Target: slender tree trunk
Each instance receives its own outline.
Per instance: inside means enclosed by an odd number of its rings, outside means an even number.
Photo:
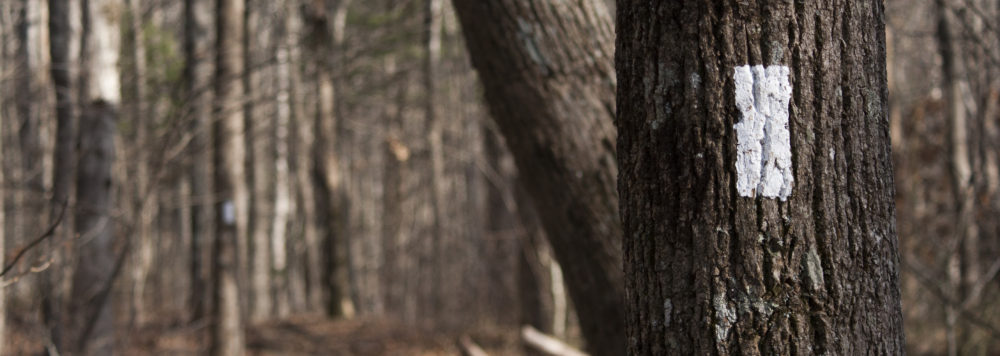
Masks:
[[[440,74],[438,68],[441,56],[441,34],[442,0],[425,0],[425,14],[424,45],[425,49],[423,86],[424,92],[424,112],[428,135],[427,140],[430,152],[431,179],[429,183],[431,191],[431,202],[434,213],[432,239],[431,260],[435,264],[431,269],[433,276],[431,284],[434,292],[431,298],[434,304],[428,312],[432,315],[439,315],[442,311],[441,277],[444,271],[442,265],[444,261],[443,250],[444,239],[448,236],[445,227],[445,202],[443,182],[444,177],[444,161],[442,143],[443,127],[442,118],[438,112],[437,93],[437,82]]]
[[[277,42],[277,74],[276,78],[277,96],[277,113],[272,139],[274,143],[274,185],[275,195],[271,226],[272,272],[274,276],[275,304],[278,317],[287,316],[290,312],[292,290],[291,292],[289,280],[291,272],[287,261],[289,254],[287,247],[290,243],[287,234],[289,217],[294,204],[291,198],[289,171],[289,133],[292,117],[291,82],[291,45],[289,4],[281,2],[283,18],[279,19]]]
[[[192,218],[191,262],[189,267],[191,290],[189,302],[191,320],[198,320],[204,317],[206,296],[205,287],[204,261],[209,261],[204,254],[206,243],[213,234],[213,197],[210,190],[210,172],[211,158],[209,145],[212,119],[209,87],[211,82],[211,62],[208,57],[211,50],[211,10],[209,2],[196,0],[184,0],[184,41],[183,46],[185,65],[183,76],[184,80],[184,98],[190,113],[191,129],[194,133],[191,143],[193,161],[190,168],[191,193],[193,197]]]
[[[972,184],[972,171],[968,132],[969,118],[965,103],[966,99],[961,87],[968,84],[962,71],[963,61],[960,41],[954,32],[959,26],[952,9],[955,5],[945,0],[935,0],[938,14],[937,33],[939,50],[942,60],[943,84],[946,94],[948,127],[947,136],[949,148],[949,161],[952,187],[954,191],[955,234],[950,243],[952,253],[948,257],[946,268],[948,279],[948,290],[953,292],[952,300],[965,301],[968,290],[978,281],[975,258],[978,253],[978,232],[974,216],[974,188]],[[952,356],[959,355],[967,336],[966,331],[961,329],[958,324],[959,310],[949,304],[946,308],[946,337],[948,345],[948,354]]]
[[[248,174],[245,178],[251,190],[249,197],[249,231],[250,235],[248,271],[250,284],[247,291],[249,321],[260,321],[272,316],[276,306],[274,298],[274,260],[276,251],[272,250],[271,224],[274,212],[273,180],[274,176],[272,133],[274,129],[273,101],[246,99],[255,95],[273,98],[276,93],[272,80],[275,71],[273,66],[254,68],[277,50],[272,29],[273,23],[270,12],[273,1],[250,0],[245,10],[245,37],[244,68],[252,69],[243,74],[245,91],[239,100],[245,103],[244,110],[245,119]]]
[[[882,0],[864,0],[796,3],[775,1],[731,2],[682,1],[651,3],[635,0],[618,2],[618,147],[627,293],[629,354],[751,354],[861,354],[898,355],[904,353],[898,270],[899,259],[890,150]]]
[[[0,266],[6,266],[6,245],[7,241],[6,236],[6,204],[8,192],[5,186],[5,174],[2,162],[0,162]],[[5,48],[8,34],[7,27],[9,8],[8,3],[0,4],[0,73],[7,73],[9,69]],[[8,292],[6,288],[0,288],[0,354],[5,354],[5,349],[8,342],[7,335],[7,325],[6,321],[7,313],[7,298]],[[7,123],[5,102],[0,101],[0,156],[3,156],[6,141],[4,127]],[[0,89],[6,92],[9,88],[5,80],[0,80]]]
[[[123,64],[127,75],[123,84],[128,103],[123,109],[134,131],[134,142],[140,147],[130,161],[135,165],[135,177],[132,196],[134,200],[130,202],[134,208],[137,227],[132,248],[131,278],[134,284],[132,292],[132,304],[137,322],[141,325],[148,322],[148,298],[146,297],[149,277],[153,264],[155,249],[154,230],[153,225],[158,206],[156,194],[152,194],[152,166],[149,143],[151,134],[150,115],[151,106],[146,104],[145,48],[142,37],[143,20],[141,16],[142,10],[138,0],[126,0],[128,5],[124,44],[127,50],[123,52]]]
[[[215,356],[240,356],[245,353],[244,334],[241,307],[242,303],[239,273],[239,240],[247,237],[247,228],[245,210],[248,192],[245,179],[245,153],[243,105],[241,101],[244,92],[241,77],[243,73],[244,0],[216,0],[216,62],[214,83],[215,95],[215,116],[212,124],[213,158],[213,188],[216,195],[221,198],[216,204],[216,234],[213,248],[212,283],[213,288],[209,354]]]
[[[47,220],[52,221],[73,204],[69,201],[73,191],[73,179],[76,175],[76,142],[78,126],[78,85],[79,67],[82,45],[82,9],[80,0],[65,1],[61,0],[50,0],[48,4],[50,13],[49,23],[50,39],[50,51],[52,58],[51,74],[55,90],[56,103],[55,110],[56,130],[52,190],[52,200]],[[62,345],[63,313],[63,283],[64,279],[62,268],[50,268],[41,277],[42,293],[41,298],[43,318],[53,345],[58,348]],[[62,222],[49,243],[49,250],[59,255],[58,249],[52,248],[69,239],[71,234],[72,218]]]
[[[612,21],[603,2],[595,0],[567,3],[531,0],[455,0],[454,4],[461,23],[472,60],[484,85],[487,103],[513,154],[527,192],[532,196],[556,256],[565,271],[570,293],[578,309],[582,328],[589,350],[596,355],[620,355],[624,347],[624,293],[621,269],[620,236],[615,185],[617,172],[614,143],[615,131],[613,126],[615,81],[612,65],[613,39]]]

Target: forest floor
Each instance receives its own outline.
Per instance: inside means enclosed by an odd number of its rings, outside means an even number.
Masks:
[[[250,327],[247,332],[248,356],[275,356],[282,355],[295,356],[318,355],[373,356],[405,355],[424,356],[461,355],[457,340],[467,336],[491,355],[520,355],[516,332],[483,328],[453,332],[445,332],[404,325],[386,320],[332,320],[310,317],[294,317],[289,319],[262,323]],[[203,332],[204,326],[186,327],[148,326],[134,332],[127,342],[122,355],[148,356],[202,355],[206,351]],[[42,355],[42,345],[23,328],[13,328],[12,342],[8,343],[8,350],[11,355]]]

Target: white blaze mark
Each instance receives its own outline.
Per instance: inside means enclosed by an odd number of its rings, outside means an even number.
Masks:
[[[223,222],[227,225],[233,225],[235,222],[235,208],[233,202],[230,200],[226,200],[223,204],[222,208],[222,212]]]
[[[792,89],[789,79],[789,67],[776,65],[765,67],[760,65],[752,66],[747,65],[735,67],[735,102],[742,115],[741,121],[734,126],[737,137],[737,189],[740,195],[746,197],[753,197],[757,194],[771,198],[780,198],[783,202],[791,194],[793,183],[791,162],[790,135],[788,129],[789,105]]]

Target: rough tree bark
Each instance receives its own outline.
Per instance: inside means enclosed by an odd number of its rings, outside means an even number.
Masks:
[[[651,3],[637,0],[618,1],[618,146],[628,312],[628,354],[863,354],[896,355],[904,353],[898,272],[899,260],[888,127],[883,3],[877,0],[810,2],[756,1],[734,2],[693,0]]]
[[[220,198],[216,203],[216,231],[212,255],[212,300],[209,354],[217,356],[239,356],[245,353],[243,324],[241,314],[241,300],[238,275],[239,239],[247,238],[246,220],[245,208],[247,192],[244,164],[245,153],[243,112],[242,108],[243,82],[240,77],[243,72],[244,0],[216,0],[216,32],[217,36],[214,87],[215,92],[212,131],[213,151],[212,155],[213,181],[215,195]],[[243,203],[244,209],[238,208]]]
[[[493,117],[511,149],[526,189],[532,196],[558,261],[563,267],[571,295],[579,312],[581,327],[590,351],[596,355],[620,355],[624,347],[624,290],[621,273],[620,228],[617,213],[614,113],[613,32],[611,18],[603,1],[589,0],[570,3],[532,0],[453,0],[472,60],[485,87],[485,96]]]

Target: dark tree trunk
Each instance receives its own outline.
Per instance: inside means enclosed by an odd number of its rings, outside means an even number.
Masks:
[[[52,191],[52,202],[48,220],[52,220],[59,216],[69,203],[69,198],[72,192],[76,166],[77,110],[78,85],[77,81],[81,40],[81,8],[78,2],[50,0],[49,5],[50,16],[48,25],[50,33],[51,72],[56,100],[55,114],[56,130]],[[63,272],[63,268],[50,268],[41,276],[42,296],[42,314],[53,344],[59,347],[62,343],[62,298],[64,293],[59,293]],[[55,246],[69,236],[71,231],[68,224],[64,222],[48,245]]]
[[[813,2],[750,1],[746,2],[694,1],[649,2],[624,0],[618,2],[619,153],[621,210],[623,223],[630,354],[865,354],[896,355],[904,353],[898,272],[899,255],[894,219],[893,183],[888,130],[883,4],[876,0]]]
[[[78,188],[76,197],[75,234],[77,238],[77,256],[73,279],[72,296],[69,304],[72,338],[68,347],[71,354],[90,355],[111,355],[114,342],[112,305],[108,302],[113,279],[116,258],[112,250],[114,222],[111,216],[112,200],[112,165],[114,158],[114,131],[117,115],[115,106],[105,101],[94,101],[84,108],[79,142],[80,158],[76,184]]]
[[[190,126],[194,134],[191,143],[193,160],[190,171],[191,193],[193,197],[192,218],[192,235],[189,266],[191,289],[189,303],[191,320],[198,320],[204,317],[206,296],[204,267],[206,242],[212,233],[213,211],[210,190],[210,174],[211,156],[205,153],[210,151],[211,111],[210,95],[208,89],[211,82],[211,63],[208,56],[211,50],[211,10],[208,2],[196,0],[184,0],[184,39],[183,46],[185,65],[183,74],[184,86],[184,99],[190,109]]]
[[[614,115],[613,31],[611,19],[603,2],[594,0],[581,1],[572,5],[547,1],[517,0],[455,0],[454,5],[461,23],[472,60],[485,87],[485,95],[493,117],[513,154],[527,192],[532,196],[557,259],[564,269],[569,290],[579,314],[582,331],[590,351],[596,355],[620,355],[624,347],[624,295],[621,271],[620,228],[617,212]]]
[[[486,89],[486,98],[496,121],[511,149],[527,190],[533,196],[558,259],[566,270],[572,296],[581,311],[581,325],[591,351],[599,355],[620,354],[624,340],[621,302],[623,298],[620,272],[619,225],[616,216],[616,196],[613,188],[616,171],[613,142],[614,130],[612,126],[614,81],[610,66],[612,33],[610,20],[602,3],[588,1],[578,7],[523,1],[454,1],[464,29],[471,56]]]

